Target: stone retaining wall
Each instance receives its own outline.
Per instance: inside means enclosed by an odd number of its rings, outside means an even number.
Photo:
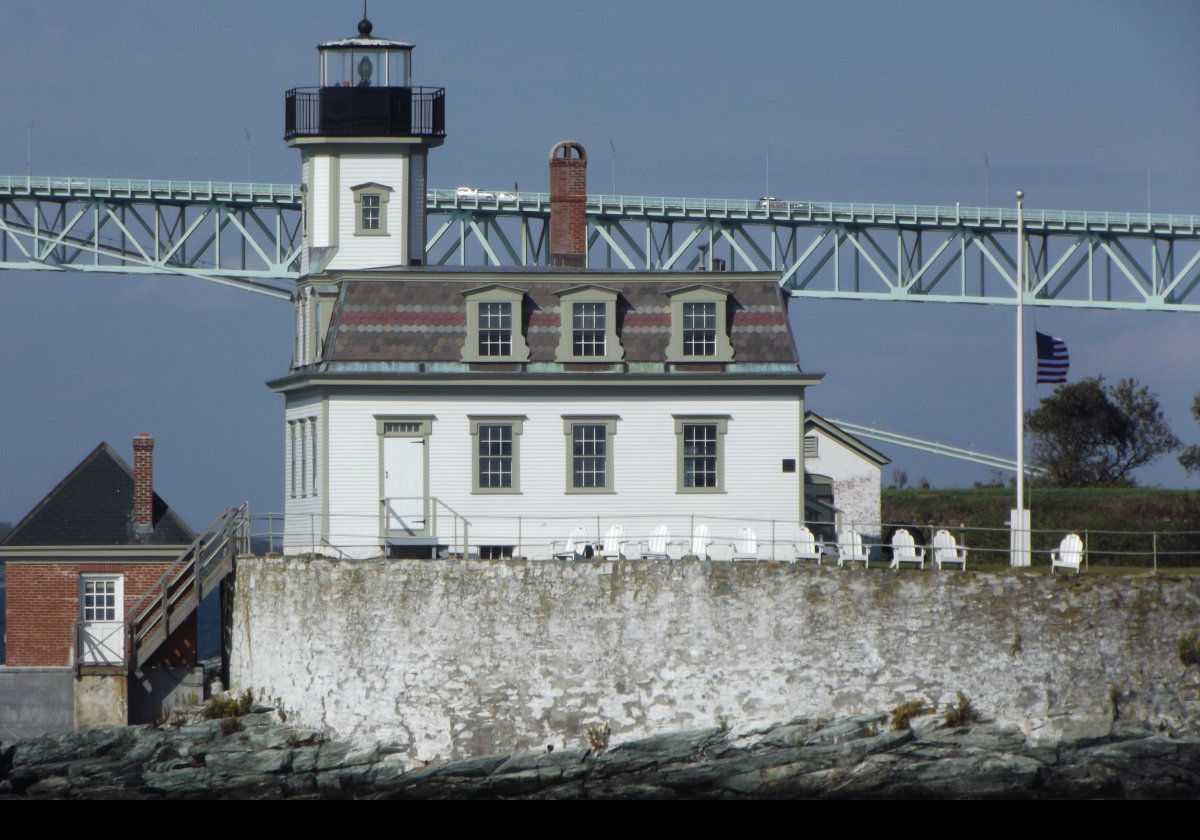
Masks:
[[[867,571],[768,563],[574,563],[367,561],[244,558],[238,561],[231,662],[232,686],[280,700],[291,721],[357,738],[383,738],[400,743],[411,760],[452,759],[518,750],[587,746],[586,727],[609,725],[615,741],[732,721],[751,726],[802,715],[846,715],[885,709],[916,698],[945,707],[962,691],[989,719],[1018,728],[1036,744],[1080,735],[1079,728],[1109,728],[1115,715],[1179,733],[1200,731],[1200,669],[1182,666],[1176,650],[1180,634],[1200,627],[1200,580],[1185,578],[1047,577],[1043,572],[1007,574]]]

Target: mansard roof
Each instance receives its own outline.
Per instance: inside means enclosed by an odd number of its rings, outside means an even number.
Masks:
[[[590,286],[617,291],[616,328],[627,363],[665,362],[671,331],[671,294],[701,285],[727,294],[727,328],[737,364],[799,365],[795,343],[787,317],[786,300],[774,273],[722,273],[718,279],[707,273],[573,271],[491,271],[483,283],[478,271],[415,270],[332,273],[329,279],[340,283],[340,292],[323,358],[329,362],[459,362],[468,328],[466,293],[497,285],[523,292],[522,327],[530,352],[530,363],[553,362],[560,337],[560,293]],[[719,279],[720,288],[706,281]]]
[[[155,492],[153,499],[153,530],[147,534],[135,534],[132,521],[134,480],[131,468],[103,441],[27,514],[0,542],[0,547],[22,546],[117,545],[187,545],[196,536]]]

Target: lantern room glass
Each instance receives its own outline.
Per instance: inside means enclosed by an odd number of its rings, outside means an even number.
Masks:
[[[409,87],[411,52],[407,47],[345,46],[341,47],[326,47],[321,50],[321,87]]]

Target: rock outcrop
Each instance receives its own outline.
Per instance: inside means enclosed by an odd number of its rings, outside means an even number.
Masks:
[[[46,736],[0,747],[0,798],[399,798],[1140,798],[1200,798],[1200,738],[1174,738],[1131,723],[1063,728],[1064,738],[1055,746],[1031,745],[1019,731],[984,723],[948,729],[935,717],[914,718],[910,728],[891,729],[887,715],[859,715],[828,722],[802,717],[755,732],[734,734],[723,727],[679,732],[603,747],[604,733],[590,733],[595,748],[551,750],[492,756],[414,768],[403,747],[338,741],[286,725],[275,711],[261,707],[236,719],[194,721],[175,726],[117,728]]]

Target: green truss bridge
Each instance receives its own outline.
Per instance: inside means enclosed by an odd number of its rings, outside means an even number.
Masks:
[[[1016,303],[1016,208],[590,195],[586,204],[590,266],[616,269],[773,271],[792,295],[824,298],[1012,304]],[[297,277],[301,236],[301,191],[299,185],[58,177],[0,176],[0,269],[186,275],[288,300]],[[1043,210],[1024,212],[1027,244],[1024,301],[1029,305],[1200,312],[1200,215]],[[549,263],[549,194],[463,189],[429,190],[426,262],[431,265],[538,266]]]

